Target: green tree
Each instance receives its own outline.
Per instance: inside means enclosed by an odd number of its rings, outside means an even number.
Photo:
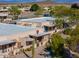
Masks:
[[[77,52],[77,48],[79,44],[79,35],[75,35],[77,36],[71,36],[71,47],[70,45],[71,50]]]
[[[13,18],[14,20],[18,18],[18,16],[21,12],[21,10],[18,10],[20,9],[16,6],[10,6],[12,7],[8,9],[11,15],[13,15]]]
[[[79,25],[77,25],[75,29],[72,30],[71,36],[75,36],[79,35]]]
[[[72,29],[68,28],[64,30],[64,34],[69,35],[71,35],[72,31]]]
[[[71,13],[72,13],[70,8],[65,6],[55,6],[52,11],[55,13],[53,15],[57,17],[63,17],[71,15]]]
[[[60,52],[62,49],[61,47],[60,49],[60,45],[62,48],[64,44],[64,39],[61,37],[62,36],[57,33],[56,33],[51,36],[51,40],[50,44],[53,54],[54,52],[55,57],[60,57]]]
[[[48,10],[50,11],[54,8],[51,6],[47,7],[50,8]]]
[[[37,4],[33,4],[30,9],[30,11],[36,11],[40,9],[40,6]]]
[[[72,24],[72,22],[77,23],[79,22],[79,9],[75,9],[64,6],[55,6],[55,8],[54,6],[52,10],[50,10],[50,14],[56,17],[59,17],[64,19],[68,18],[66,19],[69,20]]]
[[[67,38],[66,41],[68,45],[69,48],[73,51],[77,52],[78,51],[77,47],[79,46],[79,25],[77,25],[77,27],[70,32],[72,33],[68,35],[70,35],[70,38]]]
[[[41,8],[35,12],[35,15],[42,15],[43,14],[45,10],[42,8]]]
[[[77,23],[79,20],[79,9],[71,9],[72,11],[71,17],[70,15],[69,18],[70,22],[75,22],[77,25]]]
[[[63,22],[62,18],[57,18],[55,21],[57,28],[63,28],[63,24],[64,20]]]
[[[78,9],[79,9],[79,7],[77,3],[75,3],[71,5],[71,8]]]
[[[66,43],[68,48],[73,51],[76,52],[79,50],[77,48],[79,44],[79,35],[75,35],[77,36],[71,36],[71,37],[66,39]]]

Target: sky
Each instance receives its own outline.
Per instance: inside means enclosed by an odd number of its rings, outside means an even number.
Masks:
[[[12,2],[10,3],[15,2],[35,2],[44,1],[46,0],[0,0],[0,2]],[[61,3],[62,1],[62,3],[65,2],[72,3],[76,3],[77,2],[78,4],[79,0],[52,0],[52,1]]]

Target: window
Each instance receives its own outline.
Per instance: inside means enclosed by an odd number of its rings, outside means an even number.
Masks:
[[[9,44],[9,47],[13,46],[11,45],[13,44]]]
[[[27,40],[26,43],[27,46],[32,44],[32,41],[28,42]]]
[[[3,53],[7,52],[7,49],[3,49],[2,52]]]
[[[0,47],[0,51],[2,48],[2,44]]]
[[[7,48],[5,44],[3,47],[2,45],[2,53],[3,53],[7,52]]]

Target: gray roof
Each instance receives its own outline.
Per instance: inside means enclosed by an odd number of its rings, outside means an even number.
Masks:
[[[8,24],[0,23],[0,35],[11,35],[23,32],[26,32],[30,30],[37,29],[34,27],[29,26],[31,27],[28,26],[21,26],[12,24]]]
[[[1,42],[0,40],[0,45],[6,45],[6,44],[17,43],[15,41],[11,40],[2,40]]]
[[[49,35],[49,32],[42,32],[44,33],[33,34],[35,35],[31,35],[29,36],[38,37],[48,35]]]
[[[56,25],[52,24],[54,25],[49,24],[51,25],[45,25],[43,26],[52,27]]]
[[[29,38],[27,38],[26,41],[33,41],[35,39]]]
[[[9,15],[5,13],[0,13],[1,18],[2,17],[7,16]]]
[[[17,21],[24,22],[40,22],[38,23],[42,22],[45,22],[53,20],[55,20],[55,18],[51,17],[38,17],[40,18],[36,18],[24,19],[20,19]]]

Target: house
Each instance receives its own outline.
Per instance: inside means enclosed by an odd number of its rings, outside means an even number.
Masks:
[[[21,47],[23,47],[25,49],[32,47],[32,44],[34,39],[33,39],[29,37],[25,37],[21,39],[22,43],[21,41]]]
[[[14,52],[14,48],[16,44],[16,41],[13,40],[3,39],[1,40],[0,41],[0,56],[7,57],[8,57],[9,53]]]
[[[8,16],[8,13],[0,13],[0,22],[4,21],[4,18],[5,20]]]
[[[0,40],[2,40],[2,38],[5,38],[5,39],[11,39],[16,41],[16,46],[17,48],[20,48],[22,45],[23,42],[26,42],[27,40],[29,40],[28,38],[29,38],[29,36],[30,34],[35,34],[37,29],[38,30],[39,29],[39,31],[40,33],[44,31],[42,28],[35,28],[35,27],[31,27],[31,26],[30,27],[29,26],[19,26],[19,25],[14,25],[14,24],[4,24],[4,23],[0,23]],[[23,44],[27,46],[26,44]],[[25,39],[26,41],[23,40]],[[30,39],[30,40],[32,40]],[[25,46],[24,46],[25,47]]]
[[[31,35],[33,34],[29,35],[29,37],[34,39],[36,43],[36,47],[42,46],[46,44],[49,40],[50,36],[50,33],[48,32],[44,32],[40,33],[37,33],[33,35]]]
[[[8,8],[10,7],[0,7],[0,12],[8,12]]]
[[[55,19],[56,18],[50,17],[38,17],[40,18],[36,18],[24,19],[19,19],[17,22],[18,25],[27,26],[40,27],[44,27],[42,26],[47,25],[52,24],[53,26],[53,23]]]
[[[18,36],[23,33],[30,32],[31,33],[31,31],[35,31],[36,32],[37,29],[39,29],[39,28],[31,27],[31,26],[20,26],[20,25],[15,25],[15,24],[5,24],[5,23],[0,23],[0,36],[11,36],[11,35],[15,35],[16,36],[16,35]],[[5,29],[7,29],[5,30]],[[41,29],[41,28],[40,29]],[[40,31],[41,31],[41,30]],[[28,33],[29,34],[29,33]],[[26,35],[27,35],[27,34]],[[22,35],[21,35],[22,36]]]
[[[44,28],[45,32],[51,31],[56,29],[56,26],[54,25],[45,25]]]
[[[0,18],[6,18],[8,15],[8,13],[0,13]]]

